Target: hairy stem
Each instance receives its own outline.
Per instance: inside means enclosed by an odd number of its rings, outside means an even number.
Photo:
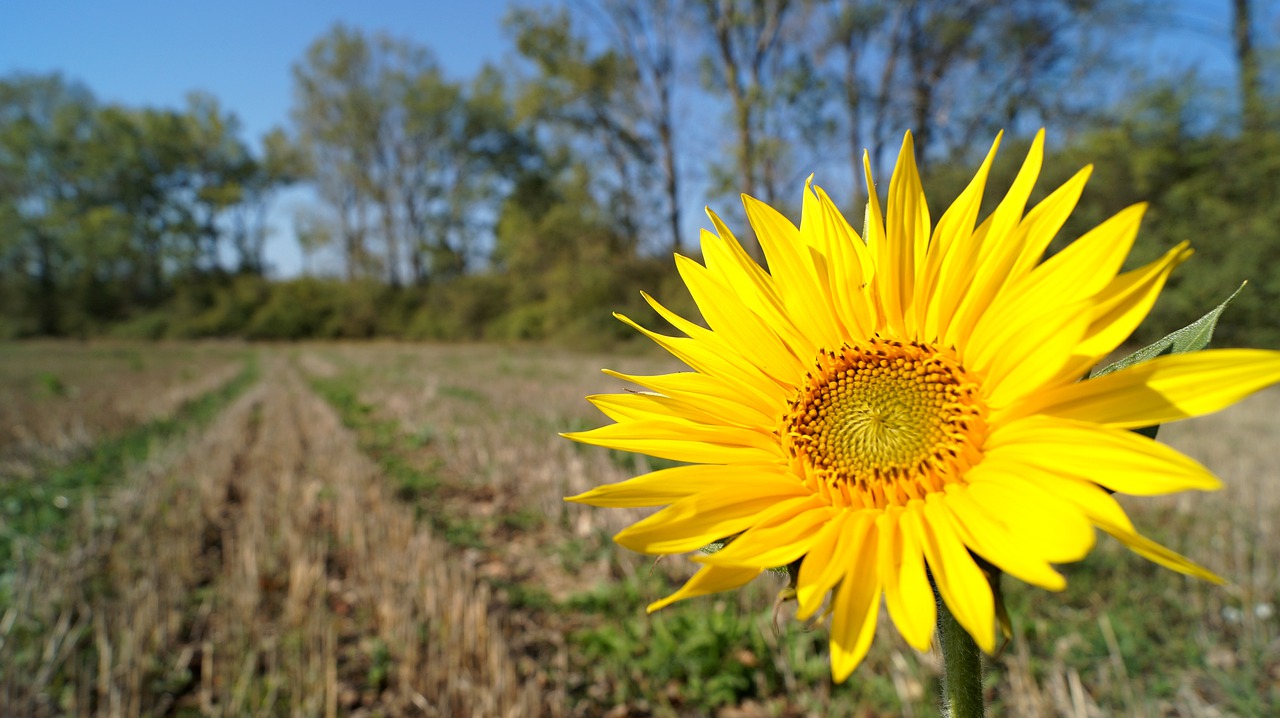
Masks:
[[[943,715],[949,718],[983,718],[985,714],[983,686],[982,657],[979,649],[970,635],[958,622],[939,595],[937,600],[938,633],[944,664],[944,673],[942,681],[942,701]]]

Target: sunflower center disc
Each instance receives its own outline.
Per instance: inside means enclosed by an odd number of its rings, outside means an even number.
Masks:
[[[979,460],[987,413],[976,380],[963,369],[953,351],[919,343],[875,338],[865,343],[847,344],[836,351],[824,351],[790,406],[782,427],[790,453],[814,488],[830,498],[834,505],[873,507],[900,505],[933,491],[939,491]]]

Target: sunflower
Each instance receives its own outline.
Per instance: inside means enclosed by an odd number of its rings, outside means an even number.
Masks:
[[[741,587],[769,568],[793,567],[799,619],[808,619],[826,604],[831,614],[830,650],[833,679],[844,681],[868,652],[882,602],[906,642],[922,651],[929,648],[937,611],[932,585],[963,628],[990,654],[995,645],[995,599],[984,566],[1045,589],[1062,590],[1066,581],[1053,565],[1082,560],[1101,529],[1148,559],[1184,574],[1221,581],[1190,560],[1140,535],[1111,492],[1139,495],[1217,489],[1221,483],[1201,464],[1131,429],[1208,414],[1280,379],[1280,353],[1257,350],[1215,350],[1165,356],[1084,381],[1088,370],[1120,345],[1145,317],[1172,270],[1192,253],[1184,242],[1147,266],[1121,273],[1145,207],[1128,207],[1042,262],[1043,253],[1074,207],[1091,170],[1087,167],[1025,212],[1044,155],[1041,131],[1006,196],[983,222],[976,221],[999,136],[969,185],[934,225],[931,221],[907,133],[890,184],[884,214],[872,192],[860,237],[821,189],[806,183],[799,229],[770,206],[744,196],[746,213],[769,267],[760,267],[713,212],[714,232],[701,233],[703,263],[678,255],[675,263],[707,326],[683,319],[646,294],[647,302],[684,337],[664,336],[617,315],[693,369],[654,377],[606,372],[647,391],[588,397],[615,424],[564,436],[585,443],[687,463],[568,498],[600,507],[666,507],[617,534],[616,543],[641,553],[677,554],[724,542],[723,550],[693,556],[702,566],[677,592],[650,605],[650,612],[682,599]],[[868,188],[875,186],[864,154]]]

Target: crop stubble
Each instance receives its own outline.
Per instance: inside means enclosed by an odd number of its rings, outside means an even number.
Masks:
[[[567,633],[591,620],[521,609],[508,594],[511,585],[537,586],[557,601],[653,569],[647,560],[609,547],[608,536],[641,514],[564,505],[560,497],[646,470],[644,461],[572,446],[554,432],[598,422],[582,395],[618,389],[618,382],[594,373],[602,364],[633,373],[657,373],[675,368],[659,357],[596,357],[524,348],[348,345],[265,351],[263,379],[204,431],[138,465],[109,499],[82,507],[75,551],[42,557],[19,573],[12,604],[0,619],[0,701],[31,714],[161,715],[185,708],[212,715],[284,714],[575,715],[596,710],[568,681]],[[1234,581],[1221,589],[1153,570],[1105,540],[1063,597],[1010,589],[1033,604],[1014,624],[1018,638],[997,662],[996,702],[1012,716],[1249,715],[1247,694],[1272,707],[1280,677],[1274,608],[1280,593],[1280,532],[1274,520],[1277,501],[1265,442],[1280,394],[1273,390],[1207,420],[1163,428],[1161,438],[1207,463],[1228,486],[1217,494],[1126,501],[1140,526]],[[441,464],[448,490],[416,499],[480,527],[481,548],[450,546],[415,517],[415,506],[396,498],[378,466],[303,379],[345,374],[358,378],[361,399]],[[920,691],[933,669],[928,662],[907,666],[899,642],[878,640],[868,664],[888,666],[907,715],[930,702]],[[1185,644],[1189,665],[1170,666],[1166,678],[1145,674],[1142,640]],[[1176,603],[1164,635],[1142,635],[1124,611]],[[856,711],[860,699],[834,698],[815,692],[828,715]],[[768,614],[770,590],[748,593],[744,609]],[[788,716],[805,704],[792,696],[760,709]],[[677,578],[688,574],[686,562],[669,561],[656,569]],[[18,656],[22,636],[32,655]]]
[[[46,556],[20,578],[7,635],[37,626],[48,649],[33,661],[34,676],[3,669],[4,706],[29,714],[164,714],[177,707],[216,715],[278,714],[337,715],[374,707],[397,714],[462,715],[542,715],[542,695],[517,680],[500,619],[490,614],[488,588],[466,556],[446,555],[442,544],[415,522],[411,508],[393,498],[375,468],[326,404],[309,391],[281,356],[268,360],[263,381],[233,404],[206,432],[138,469],[105,505],[87,507],[78,548],[65,556]]]

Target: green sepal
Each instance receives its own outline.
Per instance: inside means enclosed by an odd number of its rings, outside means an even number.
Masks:
[[[740,532],[713,542],[700,548],[699,551],[704,554],[714,554],[726,547],[743,533]]]
[[[1175,354],[1196,351],[1204,348],[1209,344],[1218,319],[1223,311],[1243,289],[1248,282],[1244,282],[1223,302],[1199,319],[1183,328],[1170,333],[1161,339],[1117,361],[1102,368],[1096,368],[1089,374],[1091,379],[1167,354]]]
[[[1247,281],[1241,284],[1226,300],[1197,320],[1183,328],[1169,334],[1157,341],[1130,354],[1119,360],[1104,367],[1092,370],[1089,375],[1090,380],[1155,358],[1167,354],[1176,354],[1197,351],[1205,348],[1209,343],[1219,317],[1225,309],[1245,287]],[[1159,425],[1134,429],[1136,432],[1154,439],[1159,429]]]

